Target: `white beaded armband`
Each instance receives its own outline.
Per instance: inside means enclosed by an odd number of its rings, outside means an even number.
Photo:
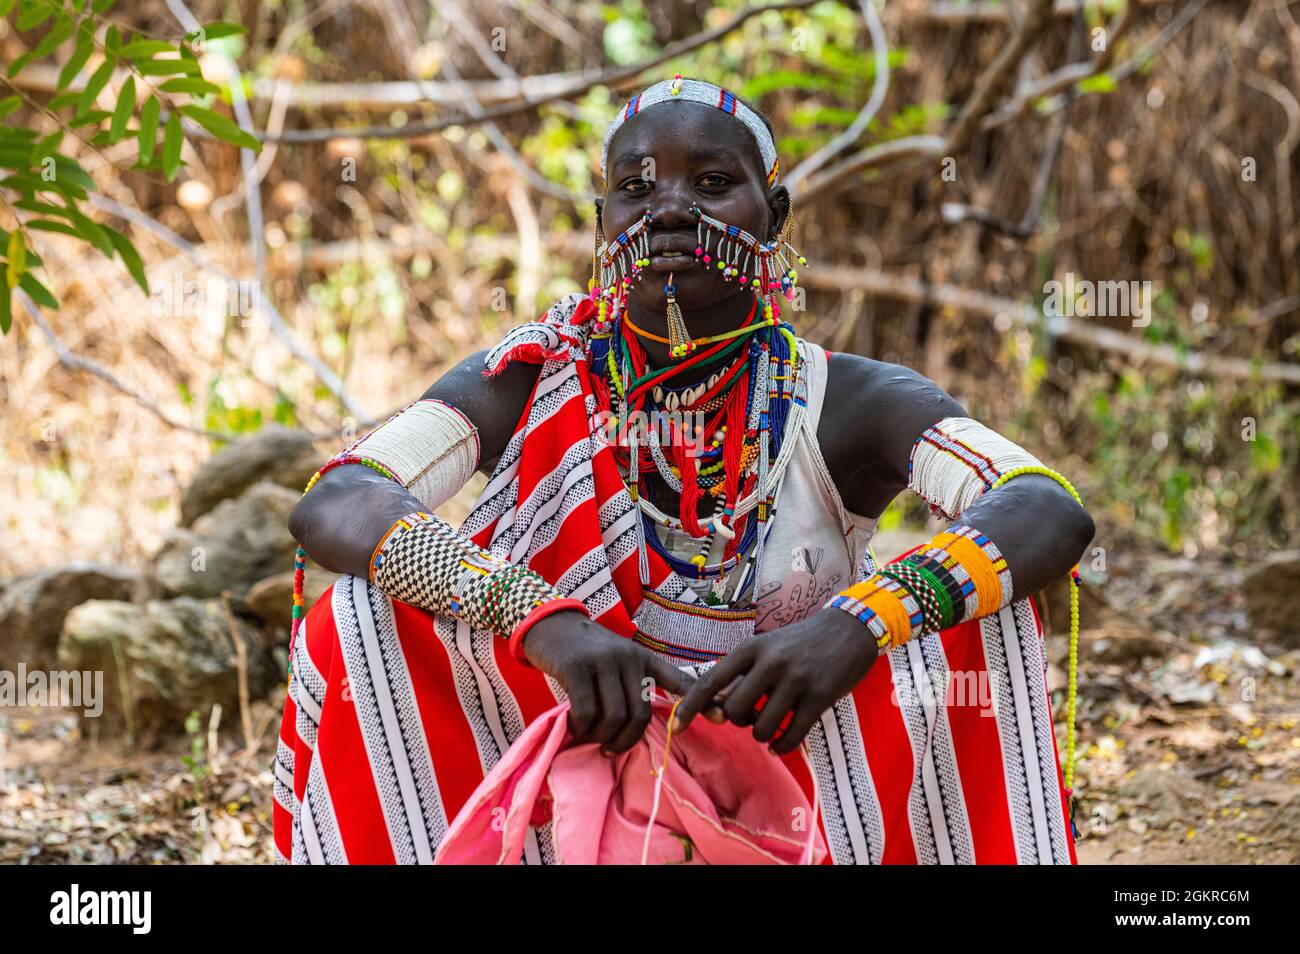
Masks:
[[[928,502],[933,511],[948,519],[956,518],[993,484],[1003,474],[1019,467],[1043,465],[1032,454],[973,419],[961,417],[949,417],[926,429],[914,443],[910,458],[908,487]]]
[[[432,510],[451,498],[471,477],[479,462],[480,450],[477,430],[464,414],[449,404],[435,399],[423,399],[413,403],[358,440],[339,456],[364,458],[381,465],[393,474],[402,485],[427,508]]]

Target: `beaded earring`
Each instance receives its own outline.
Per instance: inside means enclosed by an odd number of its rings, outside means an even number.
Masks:
[[[599,286],[600,273],[599,264],[601,247],[605,244],[599,213],[594,224],[592,273],[588,285],[589,292],[594,291]]]
[[[634,281],[639,280],[642,270],[649,265],[649,230],[651,214],[648,208],[641,218],[611,241],[600,244],[596,251],[594,268],[598,273],[598,282],[594,278],[589,297],[598,302],[598,323],[603,326],[624,311],[628,292]]]

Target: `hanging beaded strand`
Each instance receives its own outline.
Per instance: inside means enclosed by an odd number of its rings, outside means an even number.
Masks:
[[[599,271],[599,283],[593,283],[589,293],[592,300],[598,302],[597,333],[608,332],[608,324],[625,310],[627,296],[633,283],[640,279],[642,271],[649,263],[649,229],[652,213],[647,209],[641,218],[626,230],[600,247],[595,255]]]
[[[745,230],[707,215],[696,205],[690,209],[697,220],[697,245],[694,251],[697,260],[722,272],[724,281],[736,278],[740,284],[747,285],[759,299],[780,290],[788,300],[793,300],[798,275],[790,260],[807,267],[807,260],[785,238],[762,242]],[[765,318],[771,318],[765,308]]]

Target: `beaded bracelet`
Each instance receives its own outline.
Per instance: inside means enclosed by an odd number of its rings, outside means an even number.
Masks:
[[[988,615],[1011,603],[1013,588],[1006,561],[988,536],[969,526],[956,526],[940,534],[916,552],[886,565],[876,574],[836,595],[826,604],[847,611],[869,627],[880,651],[885,652],[921,635],[945,629],[969,618]]]
[[[509,639],[513,656],[523,663],[522,638],[536,621],[559,609],[587,610],[582,602],[566,598],[542,576],[527,566],[513,563],[479,547],[436,516],[417,511],[396,521],[378,544],[371,558],[370,579],[391,597],[432,611],[445,611],[479,629],[484,629]],[[558,604],[543,615],[534,611],[553,603]]]
[[[836,595],[826,604],[850,613],[867,625],[882,653],[921,633],[944,630],[965,620],[989,615],[1011,602],[1012,582],[1006,562],[988,537],[973,528],[958,526],[936,536],[926,546],[885,566],[880,572]],[[1077,565],[1070,570],[1070,620],[1066,750],[1063,766],[1063,782],[1070,805],[1071,823],[1075,836],[1073,786],[1076,739],[1080,577]],[[1032,474],[1048,477],[1061,485],[1082,508],[1082,499],[1068,479],[1050,468],[1036,464],[1015,467],[1000,475],[987,486],[990,491],[1019,476]],[[915,615],[908,615],[905,597],[921,607],[921,624],[917,627]],[[882,580],[896,584],[893,588],[882,585]]]
[[[1070,573],[1070,627],[1067,698],[1067,738],[1065,764],[1063,768],[1064,784],[1070,805],[1071,824],[1074,837],[1078,835],[1074,819],[1073,781],[1076,741],[1078,647],[1080,625],[1079,592],[1081,582],[1077,563]],[[992,485],[990,489],[995,489],[1015,477],[1032,474],[1048,477],[1065,489],[1079,506],[1083,507],[1082,499],[1069,480],[1059,473],[1044,466],[1028,465],[1015,468],[1001,475]]]
[[[305,574],[307,554],[303,547],[298,546],[295,551],[289,653],[287,680],[292,683],[293,665],[293,657],[305,613]],[[310,479],[303,491],[304,497],[328,471],[345,464],[358,464],[366,466],[387,478],[401,484],[400,480],[380,463],[361,456],[348,454],[345,452],[327,461]]]

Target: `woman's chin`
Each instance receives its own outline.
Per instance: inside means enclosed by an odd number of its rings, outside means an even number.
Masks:
[[[712,307],[746,289],[735,282],[726,282],[720,276],[712,274],[698,266],[672,274],[676,300],[683,309],[692,310],[697,308]],[[669,275],[652,273],[644,276],[631,295],[639,306],[649,309],[661,309],[666,307],[665,288]]]

